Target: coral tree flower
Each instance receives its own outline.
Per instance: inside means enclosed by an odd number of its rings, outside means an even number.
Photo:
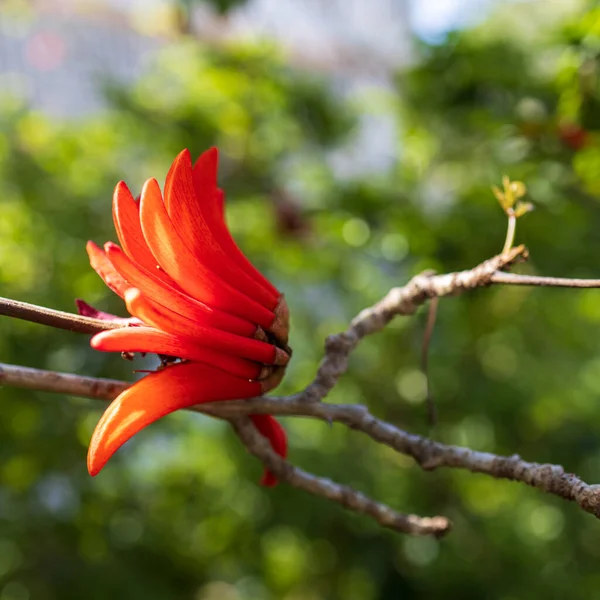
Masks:
[[[167,176],[163,195],[155,178],[146,181],[139,199],[135,199],[123,181],[116,186],[113,199],[113,218],[120,245],[108,242],[103,249],[88,241],[87,249],[92,266],[110,288],[125,300],[131,319],[119,319],[125,327],[105,331],[93,336],[91,346],[100,351],[134,353],[155,353],[162,357],[162,367],[132,385],[112,402],[101,418],[92,436],[88,456],[88,471],[95,476],[118,448],[143,428],[173,411],[200,403],[254,397],[272,389],[280,382],[292,352],[287,345],[289,324],[287,306],[282,294],[249,262],[231,237],[224,218],[224,195],[217,185],[218,151],[214,147],[202,154],[194,165],[187,149],[177,156]],[[285,457],[287,450],[286,435],[279,423],[270,415],[252,415],[252,419],[262,435],[268,439],[276,452]],[[105,319],[110,317],[78,300],[79,312]],[[277,479],[267,470],[261,483],[274,486]]]

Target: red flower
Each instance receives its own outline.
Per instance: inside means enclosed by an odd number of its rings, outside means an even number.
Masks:
[[[212,148],[200,156],[194,167],[187,149],[179,154],[167,175],[163,197],[155,179],[146,181],[138,202],[122,181],[116,186],[113,201],[113,218],[121,247],[108,241],[103,250],[90,241],[87,246],[91,264],[109,287],[124,299],[131,316],[127,327],[105,331],[91,338],[91,346],[102,351],[155,353],[166,359],[162,368],[137,382],[116,398],[104,413],[93,434],[88,455],[88,471],[95,476],[116,450],[144,427],[173,411],[200,403],[254,397],[274,388],[280,382],[291,353],[287,345],[289,328],[287,306],[282,295],[246,258],[232,239],[224,219],[223,192],[217,186],[218,151]],[[262,435],[269,439],[276,452],[285,457],[287,448],[285,432],[274,418],[268,415],[253,415],[252,419]],[[87,314],[108,318],[83,303],[78,306]],[[273,486],[277,479],[266,471],[262,483]]]
[[[559,125],[559,136],[560,140],[573,150],[578,151],[587,145],[590,140],[590,136],[588,131],[575,123],[564,122]]]

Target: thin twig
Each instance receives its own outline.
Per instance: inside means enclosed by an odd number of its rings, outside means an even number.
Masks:
[[[600,485],[588,484],[573,474],[566,473],[561,465],[541,464],[524,461],[518,455],[502,456],[438,442],[403,430],[372,415],[366,406],[358,405],[327,404],[320,402],[306,402],[302,392],[294,396],[282,397],[260,397],[252,399],[196,405],[189,410],[229,420],[252,414],[269,414],[281,416],[311,417],[327,422],[337,422],[365,434],[375,441],[413,458],[423,469],[432,470],[442,467],[456,468],[521,482],[547,492],[575,502],[588,512],[600,519]],[[121,391],[128,387],[127,383],[113,380],[62,374],[0,363],[0,385],[23,387],[110,401]]]
[[[523,285],[530,286],[554,287],[573,288],[600,288],[600,279],[590,279],[568,278],[551,277],[509,273],[498,271],[491,276],[490,281],[491,284]]]
[[[44,325],[79,333],[90,334],[98,333],[107,329],[118,328],[124,325],[119,322],[92,318],[47,308],[27,303],[0,297],[0,315],[17,318]]]
[[[451,525],[447,518],[441,517],[426,518],[398,513],[386,505],[375,501],[359,492],[325,478],[318,477],[291,465],[280,457],[271,449],[270,445],[258,432],[245,413],[240,417],[221,417],[231,422],[236,432],[250,453],[258,457],[280,480],[298,488],[341,504],[350,510],[371,516],[382,526],[404,533],[415,535],[433,535],[439,538],[450,530]],[[4,364],[0,363],[0,386],[5,385],[110,401],[128,387],[128,383],[116,380],[87,377]],[[209,405],[206,411],[203,405],[197,405],[190,410],[218,416],[210,410],[216,408],[217,414],[219,410],[218,405]]]
[[[230,421],[238,436],[248,451],[255,456],[281,480],[296,488],[340,504],[353,511],[370,516],[382,526],[403,533],[415,535],[432,535],[440,537],[449,532],[451,525],[447,518],[440,516],[430,518],[409,514],[398,513],[385,504],[374,501],[356,490],[336,483],[329,479],[316,476],[290,464],[275,453],[266,439],[261,436],[248,418],[237,418]]]
[[[9,386],[63,394],[68,395],[94,399],[111,400],[131,384],[118,380],[87,377],[76,375],[0,363],[0,386]]]
[[[600,279],[582,279],[547,277],[505,273],[501,271],[526,251],[520,246],[502,255],[495,257],[468,271],[430,277],[426,274],[417,277],[402,288],[393,288],[387,296],[377,305],[366,310],[370,312],[382,304],[397,303],[398,293],[403,293],[409,288],[413,288],[425,279],[432,279],[431,285],[426,286],[432,290],[421,297],[413,296],[408,298],[408,304],[399,305],[394,312],[382,311],[382,315],[386,320],[374,329],[364,332],[357,331],[361,337],[379,330],[393,317],[400,314],[412,314],[416,308],[430,298],[454,294],[475,287],[492,284],[523,285],[576,288],[600,288]],[[126,319],[112,320],[98,319],[51,309],[27,303],[0,297],[0,315],[12,317],[57,328],[85,334],[94,334],[106,330],[127,326]],[[314,397],[318,397],[323,391],[320,387],[322,381],[316,381],[313,389]],[[351,337],[327,343],[353,344]]]
[[[346,331],[328,338],[325,345],[325,354],[314,380],[302,391],[292,396],[277,398],[262,397],[248,400],[199,405],[191,408],[195,411],[230,420],[251,414],[266,414],[313,417],[329,422],[338,422],[364,433],[376,441],[413,458],[423,469],[430,470],[440,467],[461,468],[499,478],[516,480],[578,503],[583,509],[600,518],[600,486],[589,485],[574,475],[565,473],[562,466],[526,462],[517,456],[505,457],[440,443],[402,430],[373,416],[366,407],[355,405],[331,405],[321,402],[347,369],[349,355],[363,337],[383,329],[396,315],[411,315],[427,300],[460,293],[474,288],[496,283],[539,285],[567,287],[600,287],[599,280],[581,280],[508,275],[500,272],[525,254],[525,247],[519,246],[489,260],[470,270],[442,275],[423,274],[415,277],[405,286],[393,289],[380,301],[355,317]],[[237,424],[238,432],[251,451],[281,478],[303,489],[326,497],[372,516],[385,526],[390,526],[389,508],[368,499],[358,492],[303,472],[278,459],[264,440],[258,446],[244,426]],[[0,364],[0,384],[31,388],[109,400],[128,386],[123,382],[53,373]],[[12,301],[0,301],[0,313],[73,330],[89,333],[124,325],[59,312]],[[436,529],[439,534],[445,529],[441,521],[428,522],[421,519],[415,523]],[[411,517],[400,515],[400,520],[406,519]]]
[[[507,267],[527,253],[525,246],[517,246],[506,253],[492,258],[470,270],[440,275],[433,275],[429,272],[415,276],[403,287],[392,288],[381,300],[372,306],[363,310],[352,320],[348,329],[344,332],[328,337],[325,342],[325,355],[321,362],[315,378],[302,394],[306,401],[317,402],[322,400],[336,384],[339,378],[347,369],[349,355],[361,340],[366,336],[380,331],[396,316],[414,314],[421,305],[432,298],[456,295],[468,290],[488,285],[492,277],[496,271]]]
[[[516,229],[517,218],[515,212],[512,208],[508,208],[506,212],[508,219],[507,231],[506,235],[505,242],[502,252],[502,254],[507,254],[513,246],[515,237]]]

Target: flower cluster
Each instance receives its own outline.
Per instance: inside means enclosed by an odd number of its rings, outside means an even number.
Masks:
[[[88,471],[95,476],[118,448],[143,428],[173,411],[200,403],[254,397],[273,389],[280,381],[292,353],[288,346],[289,317],[284,297],[247,259],[233,240],[225,222],[223,192],[217,185],[218,151],[213,148],[202,154],[194,165],[187,149],[177,156],[166,178],[163,195],[155,178],[146,182],[138,199],[134,198],[125,183],[121,182],[116,187],[113,200],[113,217],[120,246],[108,241],[103,250],[91,241],[87,246],[91,265],[113,291],[123,298],[132,317],[126,327],[108,330],[93,336],[91,346],[100,351],[132,353],[155,353],[161,357],[162,367],[137,382],[117,397],[104,413],[93,434],[88,453]],[[255,425],[277,453],[285,457],[287,450],[286,435],[279,423],[270,415],[252,415]],[[276,478],[267,470],[261,483],[274,486]],[[90,315],[95,311],[81,302],[80,311]]]

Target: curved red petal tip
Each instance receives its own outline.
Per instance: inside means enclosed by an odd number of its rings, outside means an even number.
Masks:
[[[93,433],[88,453],[87,465],[90,475],[94,476],[99,473],[114,453],[125,443],[145,427],[170,413],[199,403],[248,397],[258,395],[260,391],[260,384],[227,374],[217,369],[196,363],[191,362],[172,366],[160,371],[148,375],[120,394],[109,406],[102,416]]]
[[[175,158],[170,167],[165,180],[164,191],[164,201],[166,210],[170,214],[177,209],[177,205],[180,200],[182,195],[186,197],[190,192],[193,196],[193,189],[186,189],[191,186],[192,172],[192,160],[191,155],[188,149],[184,149]],[[185,184],[186,173],[190,179],[188,185]]]
[[[287,436],[284,429],[276,419],[269,415],[251,415],[251,419],[262,436],[268,439],[274,451],[285,459],[287,456]],[[274,487],[278,482],[277,477],[266,468],[260,482],[264,487]]]
[[[173,183],[173,176],[175,173],[175,169],[179,167],[180,163],[185,163],[189,164],[190,171],[192,167],[192,159],[191,152],[186,148],[185,148],[179,152],[173,161],[170,168],[165,182],[165,187]]]
[[[88,254],[91,266],[103,280],[107,286],[121,297],[123,297],[125,292],[129,285],[123,277],[119,274],[103,249],[90,240],[86,245],[86,250]]]
[[[105,253],[107,254],[111,251],[117,249],[117,250],[121,250],[120,246],[119,245],[114,243],[114,242],[109,241],[104,244],[103,248]]]
[[[261,366],[256,362],[245,359],[235,355],[217,350],[201,345],[194,339],[189,337],[170,334],[151,327],[141,326],[139,327],[126,327],[104,331],[95,335],[91,341],[91,346],[96,350],[108,352],[145,352],[177,357],[212,366],[224,372],[246,380],[256,380],[260,374]]]
[[[265,471],[260,481],[260,485],[267,487],[275,487],[279,482],[275,475],[269,470],[265,470]]]
[[[196,176],[205,176],[211,179],[216,187],[216,182],[218,169],[219,155],[218,147],[212,146],[201,154],[196,161],[193,167]]]
[[[157,269],[157,260],[152,254],[144,238],[140,222],[140,208],[125,183],[121,181],[116,187],[113,196],[113,219],[119,242],[127,256],[144,268],[152,272],[160,278],[169,283],[169,279],[165,273]]]
[[[134,198],[130,190],[125,181],[121,180],[116,184],[113,194],[113,203],[122,196]]]
[[[279,292],[252,264],[242,252],[233,239],[227,227],[224,216],[222,191],[217,188],[218,162],[218,151],[214,147],[201,154],[193,168],[193,177],[196,199],[199,205],[203,220],[222,251],[234,263],[261,286],[273,299],[276,304]]]
[[[87,303],[83,300],[78,298],[74,300],[77,307],[77,311],[79,315],[94,318],[105,320],[117,320],[120,318],[116,315],[113,315],[99,310],[93,307]]]
[[[192,162],[192,159],[190,150],[188,148],[184,148],[176,157],[174,162],[185,160],[185,161],[190,163],[191,166]]]
[[[111,321],[121,323],[124,325],[139,325],[143,323],[137,318],[126,318],[101,311],[93,307],[81,299],[75,299],[75,303],[77,307],[78,314],[84,316],[102,320]],[[127,291],[125,293],[126,296]]]

